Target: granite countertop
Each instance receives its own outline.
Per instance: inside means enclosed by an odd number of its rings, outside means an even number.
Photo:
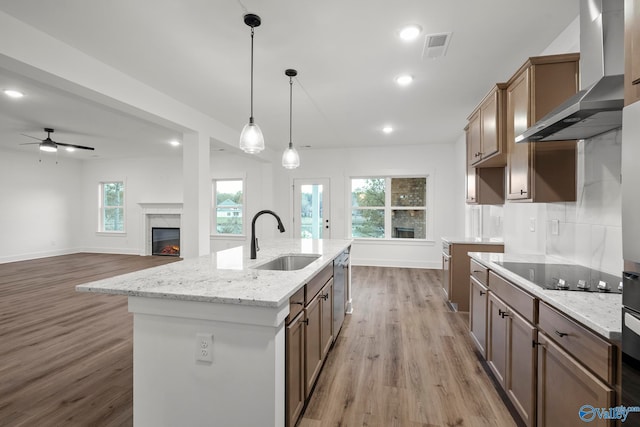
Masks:
[[[489,238],[467,237],[442,237],[442,241],[446,243],[455,244],[504,244],[504,240],[501,238]]]
[[[250,260],[248,247],[240,246],[224,250],[197,258],[185,260],[76,286],[76,291],[114,294],[132,296],[268,307],[278,307],[286,303],[291,296],[310,279],[350,245],[353,241],[338,239],[319,240],[305,239],[273,239],[260,241],[260,249],[255,260]],[[253,268],[279,256],[289,254],[317,254],[321,256],[302,269],[291,271],[258,270]]]
[[[567,264],[566,260],[556,257],[540,255],[506,254],[469,252],[470,257],[479,262],[551,306],[604,337],[613,340],[619,340],[621,336],[622,322],[621,318],[622,294],[608,294],[593,292],[560,291],[544,289],[524,278],[506,269],[495,262],[522,262],[556,264]]]

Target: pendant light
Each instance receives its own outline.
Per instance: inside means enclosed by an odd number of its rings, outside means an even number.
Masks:
[[[297,76],[297,71],[293,69],[287,69],[284,74],[289,77],[290,89],[290,140],[288,146],[285,150],[282,157],[282,167],[289,169],[293,169],[297,168],[300,164],[300,160],[299,155],[297,151],[293,146],[292,141],[292,91],[293,77]]]
[[[240,136],[240,148],[245,152],[253,154],[261,152],[264,148],[264,140],[263,135],[258,125],[254,123],[253,110],[253,54],[254,28],[260,25],[261,21],[260,17],[254,14],[246,14],[244,17],[244,21],[251,29],[251,109],[249,123],[244,126]]]

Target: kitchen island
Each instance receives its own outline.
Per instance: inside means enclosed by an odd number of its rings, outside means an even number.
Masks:
[[[129,311],[134,314],[133,341],[134,382],[133,387],[134,426],[215,425],[284,426],[285,394],[285,319],[289,312],[289,298],[352,244],[350,240],[275,239],[261,242],[262,249],[257,260],[250,260],[248,248],[240,246],[201,257],[77,286],[78,291],[126,295],[129,299]],[[305,267],[294,271],[261,270],[256,267],[279,256],[290,254],[315,254],[320,256]]]

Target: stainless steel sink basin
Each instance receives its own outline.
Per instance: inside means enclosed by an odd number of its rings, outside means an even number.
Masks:
[[[284,255],[260,265],[253,267],[254,269],[269,270],[290,271],[302,269],[321,256],[320,255],[308,254],[296,254],[294,255]]]

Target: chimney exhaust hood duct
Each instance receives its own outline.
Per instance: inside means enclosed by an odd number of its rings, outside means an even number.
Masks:
[[[515,142],[557,141],[589,138],[621,127],[624,102],[624,0],[580,0],[580,61],[581,87],[585,88],[557,107],[522,134],[515,137]]]

